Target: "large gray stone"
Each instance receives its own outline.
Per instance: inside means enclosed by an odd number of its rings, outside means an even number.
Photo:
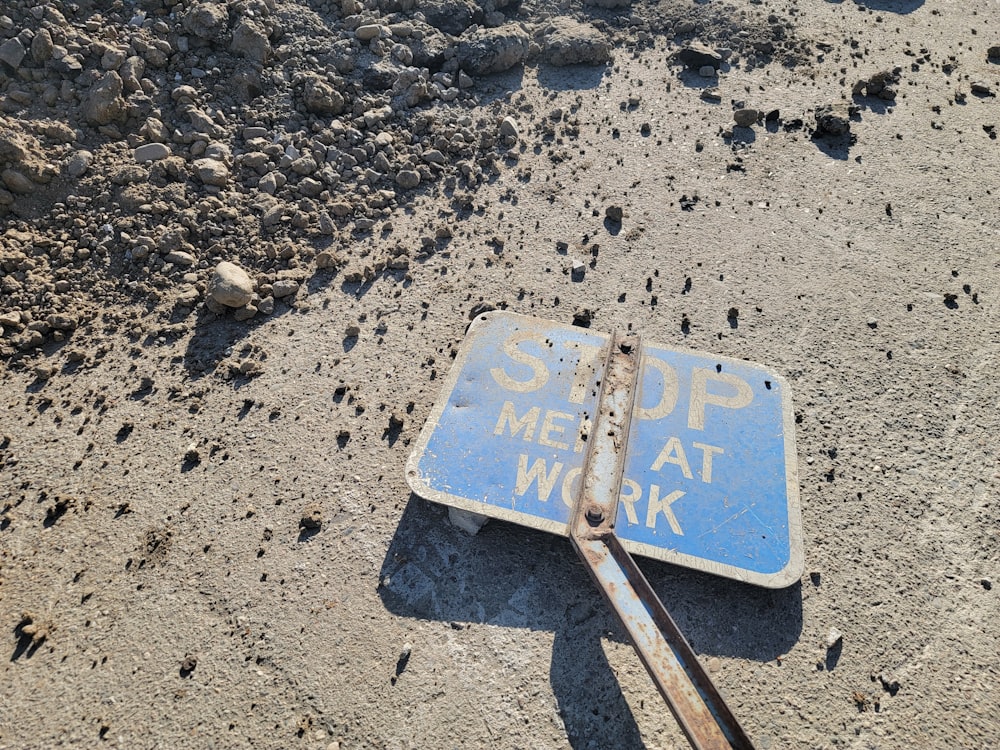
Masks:
[[[26,52],[24,46],[18,38],[14,37],[4,42],[0,47],[0,60],[16,70],[19,67],[25,56]]]
[[[420,174],[415,170],[405,169],[398,172],[396,178],[396,182],[398,186],[404,189],[409,189],[416,188],[420,183],[421,179]]]
[[[357,39],[367,42],[380,37],[381,33],[381,27],[377,24],[364,24],[355,29],[355,35]]]
[[[253,283],[246,271],[237,265],[227,261],[222,261],[216,267],[209,284],[208,291],[209,298],[216,303],[227,307],[236,308],[242,307],[251,301],[253,293]]]
[[[303,89],[303,100],[306,107],[310,112],[320,115],[337,115],[343,112],[345,107],[345,99],[332,85],[317,76],[311,76],[306,79]]]
[[[170,151],[169,147],[162,143],[147,143],[136,148],[134,152],[134,157],[137,163],[141,163],[160,160],[165,158],[170,155]]]
[[[528,52],[530,41],[529,36],[519,27],[511,24],[503,27],[477,31],[458,45],[457,58],[462,69],[473,75],[484,75],[502,72],[524,61]]]
[[[80,150],[70,157],[67,163],[67,171],[70,176],[75,178],[80,177],[86,173],[94,159],[93,153],[86,150]]]
[[[228,29],[228,7],[227,3],[211,2],[202,2],[192,5],[183,18],[183,25],[186,30],[202,39],[211,40],[219,40]]]
[[[38,30],[32,40],[30,47],[32,58],[36,64],[42,65],[52,58],[53,54],[54,44],[53,40],[49,31],[43,28]]]
[[[817,125],[816,130],[817,135],[824,135],[841,136],[850,132],[850,109],[844,104],[829,104],[818,107],[815,112],[815,117]]]
[[[272,296],[277,299],[291,296],[297,293],[300,287],[299,283],[291,279],[280,279],[274,282],[272,289]]]
[[[125,113],[125,102],[122,96],[123,88],[123,81],[116,71],[106,71],[90,89],[82,104],[82,113],[85,119],[91,124],[99,126],[110,124],[123,118]]]
[[[751,108],[741,108],[734,111],[733,115],[736,125],[743,127],[751,127],[757,122],[761,114],[758,110]]]
[[[229,171],[226,165],[222,162],[218,160],[210,158],[202,158],[195,161],[193,166],[196,175],[203,184],[218,187],[226,187],[229,177]]]
[[[257,24],[245,18],[234,28],[231,41],[230,50],[249,59],[262,64],[266,63],[271,56],[272,50],[266,31]]]
[[[459,36],[474,23],[481,23],[484,16],[482,8],[471,0],[420,0],[419,9],[424,15],[428,24],[437,29],[453,36]]]
[[[16,170],[8,168],[3,170],[0,174],[0,181],[13,193],[30,193],[35,189],[35,185],[30,179],[20,172]]]
[[[548,63],[557,66],[563,66],[577,64],[601,64],[607,62],[610,57],[610,44],[604,35],[592,25],[580,22],[570,18],[556,18],[547,29],[544,42],[545,58]]]
[[[675,58],[690,69],[699,70],[704,66],[711,66],[718,69],[722,63],[722,55],[706,45],[697,42],[693,42],[686,45],[675,54]]]

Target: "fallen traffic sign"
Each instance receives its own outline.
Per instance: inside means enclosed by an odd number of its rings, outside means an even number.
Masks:
[[[790,393],[782,378],[754,364],[642,343],[641,336],[616,332],[609,336],[514,314],[490,312],[474,320],[406,467],[409,487],[422,496],[467,511],[564,534],[626,631],[637,653],[694,750],[753,750],[752,742],[634,560],[629,551],[769,587],[787,586],[802,574],[802,549]]]
[[[796,456],[790,391],[783,377],[755,363],[644,343],[621,484],[615,533],[628,552],[771,588],[787,586],[801,577],[803,561]],[[567,536],[597,405],[609,335],[506,312],[490,312],[473,322],[407,465],[407,480],[413,492],[437,503]]]

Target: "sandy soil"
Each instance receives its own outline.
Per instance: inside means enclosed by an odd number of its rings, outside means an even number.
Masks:
[[[573,4],[234,2],[150,2],[11,5],[0,11],[0,172],[3,355],[0,418],[0,626],[8,649],[0,680],[0,747],[601,748],[683,748],[687,743],[565,539],[494,521],[473,538],[447,522],[447,510],[408,493],[403,467],[470,319],[483,304],[569,324],[585,310],[598,331],[629,327],[656,342],[760,362],[785,374],[793,389],[807,567],[800,584],[773,591],[641,559],[640,564],[759,748],[988,748],[1000,745],[997,633],[1000,315],[1000,140],[999,6],[995,0],[643,2],[612,8]],[[209,299],[220,260],[244,267],[251,285],[238,310]],[[694,41],[724,54],[707,77],[675,56]],[[427,53],[428,78],[406,79],[406,55]],[[439,25],[468,12],[466,28],[439,31]],[[604,221],[608,206],[623,207],[621,226]],[[590,62],[558,68],[568,50]]]

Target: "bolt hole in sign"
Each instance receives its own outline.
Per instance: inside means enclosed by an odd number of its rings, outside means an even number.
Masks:
[[[643,343],[638,386],[630,429],[615,533],[632,553],[771,588],[786,587],[799,579],[804,568],[791,395],[785,379],[759,365],[744,361]],[[490,312],[475,318],[407,465],[408,484],[415,493],[432,501],[564,536],[580,483],[587,442],[597,406],[609,335],[507,312]]]

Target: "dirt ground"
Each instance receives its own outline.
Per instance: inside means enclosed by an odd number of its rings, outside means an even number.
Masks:
[[[472,537],[449,523],[446,509],[409,494],[403,469],[471,317],[487,306],[605,331],[628,327],[655,342],[759,362],[786,375],[793,391],[806,564],[800,583],[772,591],[640,558],[640,564],[758,748],[990,748],[1000,746],[998,626],[1000,435],[1000,210],[1000,4],[994,0],[765,0],[562,3],[264,0],[10,3],[0,7],[0,634],[0,747],[613,748],[687,748],[668,710],[565,539],[494,520]],[[237,265],[236,303],[224,303],[215,271],[222,260]]]

